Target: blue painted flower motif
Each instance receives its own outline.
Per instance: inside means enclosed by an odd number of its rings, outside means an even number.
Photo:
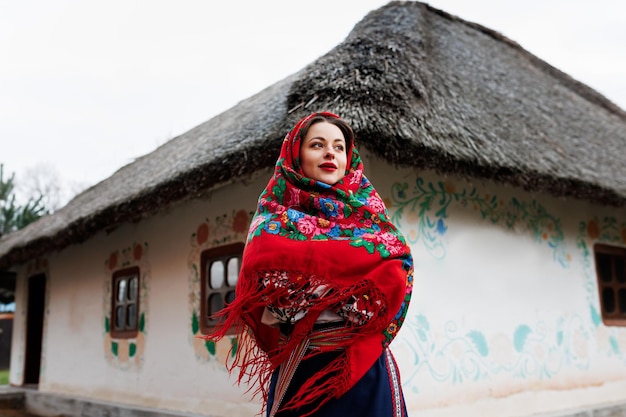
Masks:
[[[265,231],[271,234],[278,234],[280,230],[280,226],[281,226],[280,222],[275,221],[271,221],[266,224],[264,228]]]
[[[436,230],[438,234],[443,235],[446,233],[448,227],[445,224],[442,218],[440,218],[437,222],[436,226]]]
[[[338,214],[338,207],[336,202],[331,199],[324,198],[320,198],[319,201],[320,206],[320,210],[323,212],[326,217],[336,217]]]

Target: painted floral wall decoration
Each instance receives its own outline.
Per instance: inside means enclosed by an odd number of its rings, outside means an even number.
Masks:
[[[149,292],[151,276],[148,243],[134,243],[126,247],[114,250],[109,255],[104,263],[105,272],[103,305],[104,343],[104,351],[107,362],[119,369],[125,370],[140,369],[143,363],[145,346],[147,335],[147,327],[149,300]],[[115,338],[111,336],[111,309],[112,287],[112,276],[115,271],[135,266],[139,267],[140,274],[139,303],[139,319],[137,336],[133,338]]]
[[[200,267],[201,253],[208,249],[236,242],[244,242],[246,238],[250,221],[254,213],[243,209],[240,209],[211,218],[207,218],[199,224],[190,236],[190,245],[191,249],[188,256],[189,276],[188,282],[189,288],[190,340],[197,359],[203,362],[210,362],[216,364],[223,369],[226,361],[236,353],[237,341],[236,337],[226,337],[216,343],[202,339],[196,336],[201,336],[200,325],[200,295],[201,291],[200,284],[201,276]]]
[[[442,238],[448,229],[447,220],[452,205],[473,211],[480,219],[504,226],[508,229],[523,227],[528,230],[535,241],[546,245],[553,253],[554,259],[564,267],[568,266],[572,258],[565,248],[564,236],[559,219],[550,213],[536,200],[524,201],[514,196],[508,199],[479,191],[478,187],[459,188],[451,182],[430,182],[418,176],[412,186],[407,182],[392,184],[391,199],[387,202],[392,213],[392,219],[397,225],[404,219],[408,230],[405,234],[410,243],[423,245],[435,258],[444,258],[446,254],[445,242]]]
[[[471,381],[488,380],[506,374],[515,379],[529,379],[544,380],[553,378],[567,368],[586,369],[590,366],[589,338],[590,330],[585,318],[575,313],[559,318],[555,324],[541,321],[512,324],[508,332],[494,333],[478,328],[465,328],[460,320],[453,319],[442,323],[435,323],[423,312],[407,318],[409,326],[405,326],[402,343],[399,347],[405,357],[411,357],[413,365],[408,372],[403,373],[403,383],[412,391],[419,392],[418,375],[430,375],[431,380],[455,384]],[[554,261],[563,268],[571,268],[572,257],[567,248],[560,218],[551,213],[535,199],[524,200],[521,196],[506,198],[484,192],[474,186],[462,187],[456,184],[442,181],[430,181],[418,176],[413,183],[397,182],[392,185],[390,198],[386,201],[392,219],[403,231],[415,250],[426,251],[432,258],[443,260],[447,257],[446,237],[450,226],[448,219],[452,209],[473,213],[477,221],[482,221],[524,233],[551,253]]]
[[[585,289],[588,305],[590,329],[598,347],[605,355],[621,359],[626,366],[626,328],[610,327],[602,325],[602,320],[596,275],[593,246],[596,242],[618,246],[626,246],[626,221],[610,216],[600,217],[596,216],[580,222],[577,240],[577,246],[581,252],[581,264],[585,277]]]

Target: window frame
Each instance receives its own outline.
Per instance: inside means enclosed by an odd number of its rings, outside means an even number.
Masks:
[[[112,288],[111,295],[111,313],[110,334],[112,338],[127,339],[134,338],[138,335],[139,329],[140,307],[141,298],[140,294],[141,284],[141,279],[140,268],[137,266],[130,267],[118,270],[113,273],[111,281]],[[119,330],[116,329],[117,315],[117,307],[121,305],[118,301],[117,284],[120,279],[125,278],[130,278],[136,276],[137,280],[137,285],[136,296],[134,302],[136,304],[135,313],[135,324],[134,328]],[[125,301],[124,303],[126,312],[128,309],[128,305],[133,304]]]
[[[595,267],[602,320],[605,325],[610,326],[618,326],[622,327],[626,326],[626,302],[620,306],[619,295],[620,291],[626,298],[626,247],[616,246],[598,243],[594,245],[594,255]],[[602,275],[606,268],[601,263],[599,258],[607,256],[610,258],[611,279],[607,282]],[[614,311],[608,311],[605,301],[605,292],[607,289],[613,291]],[[623,273],[624,281],[620,282],[617,278],[617,274],[615,269],[616,259],[621,259],[624,269]]]
[[[240,275],[243,252],[245,245],[243,242],[238,242],[205,250],[201,253],[200,260],[200,268],[201,272],[200,281],[200,305],[199,326],[202,334],[210,334],[219,322],[209,319],[209,297],[214,294],[220,294],[222,298],[222,305],[226,306],[226,297],[229,293],[234,291]],[[212,264],[218,261],[223,262],[223,280],[220,288],[210,288],[210,270]],[[228,263],[232,259],[237,259],[239,270],[237,275],[237,279],[234,286],[228,286]],[[235,334],[234,329],[229,329],[228,334]]]

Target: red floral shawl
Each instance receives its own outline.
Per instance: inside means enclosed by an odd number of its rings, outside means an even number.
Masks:
[[[312,114],[298,122],[285,138],[271,179],[259,198],[258,207],[250,227],[234,301],[222,311],[223,323],[208,339],[219,339],[235,324],[244,333],[240,338],[234,365],[239,366],[239,380],[255,383],[266,400],[269,381],[272,374],[311,331],[316,319],[323,310],[335,310],[353,296],[359,300],[359,306],[374,314],[365,325],[349,327],[349,337],[334,341],[326,348],[308,352],[303,359],[320,351],[341,349],[343,353],[304,385],[294,399],[282,407],[293,409],[305,404],[321,405],[332,397],[338,398],[354,386],[379,357],[395,336],[404,320],[412,291],[413,263],[409,248],[400,232],[391,222],[383,201],[363,173],[363,165],[354,144],[347,144],[347,172],[343,179],[333,186],[304,177],[299,160],[301,141],[299,132],[309,119],[319,114],[333,118],[339,117],[327,112]],[[271,275],[288,277],[291,288],[307,289],[320,284],[332,288],[331,293],[309,303],[307,315],[295,324],[288,339],[280,338],[278,329],[261,324],[261,316],[266,305],[288,306],[288,290],[259,284],[263,279]]]

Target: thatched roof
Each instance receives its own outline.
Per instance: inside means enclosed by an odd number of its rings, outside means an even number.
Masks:
[[[318,109],[339,113],[354,126],[359,145],[396,165],[435,170],[440,173],[493,180],[530,190],[620,207],[626,206],[626,113],[601,95],[525,51],[514,42],[493,31],[416,2],[393,2],[365,16],[345,41],[307,67],[120,169],[114,175],[77,196],[65,207],[22,230],[0,239],[0,269],[85,240],[98,232],[141,219],[182,200],[199,197],[233,179],[249,176],[274,164],[281,141],[288,129],[302,116]]]

